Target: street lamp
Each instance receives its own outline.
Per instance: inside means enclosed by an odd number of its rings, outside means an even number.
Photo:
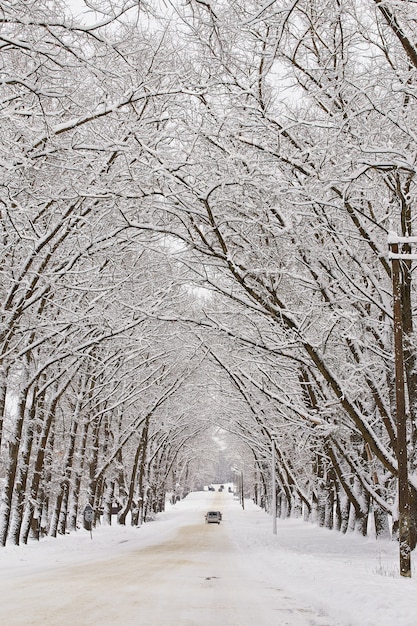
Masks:
[[[388,236],[388,243],[390,250],[389,257],[392,262],[393,316],[395,371],[396,422],[397,426],[397,449],[396,453],[398,466],[398,487],[399,531],[400,565],[400,575],[406,577],[411,577],[410,517],[410,502],[408,480],[407,434],[407,427],[405,400],[404,362],[403,345],[402,298],[402,285],[400,261],[407,259],[417,259],[417,255],[403,253],[399,253],[398,243],[417,243],[417,237],[399,237],[396,233],[390,232]]]
[[[243,476],[243,470],[240,470],[233,467],[230,467],[232,471],[237,474],[238,478],[238,491],[239,499],[243,510],[245,508],[244,503],[244,497]]]

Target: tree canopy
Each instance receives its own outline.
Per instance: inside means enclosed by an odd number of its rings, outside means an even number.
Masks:
[[[244,472],[246,492],[267,509],[271,506],[271,457],[276,458],[279,515],[301,514],[329,527],[366,533],[371,510],[377,535],[387,536],[390,515],[396,528],[398,469],[391,273],[387,234],[399,233],[402,253],[413,251],[407,237],[414,235],[416,93],[417,50],[413,3],[298,0],[164,3],[129,0],[80,0],[76,9],[59,0],[0,1],[1,88],[0,197],[1,248],[0,253],[0,417],[1,471],[0,545],[78,528],[86,502],[94,508],[96,521],[110,522],[115,508],[120,522],[141,523],[163,508],[167,492],[174,499],[213,480],[231,480],[231,466]],[[401,278],[411,507],[416,512],[417,375],[414,330],[415,291],[412,256],[401,263]],[[412,546],[417,543],[417,528],[412,527]]]

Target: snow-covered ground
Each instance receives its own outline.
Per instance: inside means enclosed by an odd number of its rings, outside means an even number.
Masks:
[[[138,528],[113,526],[98,528],[91,534],[84,530],[56,539],[47,539],[21,547],[8,546],[0,551],[0,625],[31,624],[83,626],[87,624],[135,624],[142,626],[220,624],[224,626],[242,626],[233,616],[233,600],[226,614],[226,599],[233,595],[233,584],[243,585],[245,567],[250,570],[252,590],[260,603],[274,602],[274,625],[293,624],[364,626],[415,626],[417,622],[417,574],[411,579],[402,579],[398,572],[398,545],[392,542],[367,539],[351,534],[346,536],[293,519],[277,521],[277,535],[273,535],[271,518],[247,499],[244,510],[228,491],[222,494],[210,492],[193,493],[158,516],[157,520]],[[210,589],[210,609],[203,620],[198,598],[193,602],[195,590],[186,580],[183,567],[190,567],[191,560],[194,574],[205,563],[207,574],[200,576],[199,589]],[[109,592],[124,573],[129,582],[123,585],[123,593],[114,598],[104,620],[96,606],[109,603]],[[203,513],[210,508],[221,508],[224,517],[221,526],[204,524]],[[187,617],[177,618],[174,602],[180,595],[187,604]],[[245,598],[252,592],[243,586],[238,601],[244,612]],[[79,603],[78,619],[66,612],[68,606]],[[160,591],[149,587],[152,577],[161,577]],[[155,611],[155,604],[159,613],[158,624],[146,611]],[[225,558],[221,553],[231,543],[234,551]],[[167,546],[171,551],[171,565],[167,565]],[[145,588],[149,606],[142,604]],[[160,574],[157,568],[159,562],[166,564]],[[59,610],[60,620],[47,616],[56,615]],[[173,594],[167,597],[170,584]],[[254,626],[265,623],[261,618]],[[221,569],[222,577],[216,575]]]

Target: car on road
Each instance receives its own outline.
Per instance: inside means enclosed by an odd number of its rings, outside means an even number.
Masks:
[[[222,520],[222,515],[220,511],[208,511],[205,516],[206,523],[215,523],[220,524],[221,518]]]

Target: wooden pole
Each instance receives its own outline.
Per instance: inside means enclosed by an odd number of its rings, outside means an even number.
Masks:
[[[406,419],[405,392],[403,341],[402,306],[400,258],[392,257],[393,314],[394,323],[395,384],[396,402],[397,446],[398,478],[399,535],[400,565],[400,574],[404,577],[411,577],[410,521],[410,504],[408,478],[407,436]],[[393,255],[398,255],[398,243],[392,242],[391,249]]]

